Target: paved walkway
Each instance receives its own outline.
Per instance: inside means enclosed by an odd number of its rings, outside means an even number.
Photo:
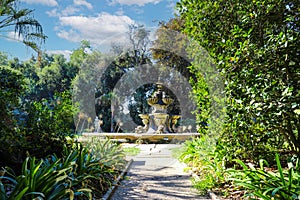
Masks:
[[[140,154],[134,157],[128,157],[133,159],[133,162],[128,173],[126,178],[121,183],[121,184],[114,193],[111,199],[113,200],[140,199],[170,200],[189,199],[200,199],[207,200],[211,199],[208,197],[197,195],[196,190],[191,186],[190,175],[184,172],[184,165],[176,160],[172,155],[171,149],[180,147],[180,145],[172,144],[144,144],[140,145],[133,145],[141,149]]]

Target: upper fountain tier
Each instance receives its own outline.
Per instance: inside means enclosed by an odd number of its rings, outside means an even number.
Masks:
[[[172,104],[174,100],[168,97],[164,91],[162,89],[162,85],[159,83],[157,83],[157,90],[151,97],[147,99],[147,103],[154,108],[153,112],[151,113],[166,113],[167,111],[167,107],[171,104]]]

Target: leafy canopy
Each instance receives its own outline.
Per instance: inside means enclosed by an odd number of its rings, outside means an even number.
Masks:
[[[198,41],[200,45],[204,47],[215,60],[217,66],[226,79],[226,94],[228,98],[227,113],[228,117],[223,137],[223,144],[222,151],[229,156],[258,159],[266,152],[270,152],[283,147],[283,138],[290,150],[300,152],[300,123],[299,119],[300,97],[299,89],[300,71],[299,65],[300,61],[300,22],[299,18],[300,8],[300,2],[295,0],[219,0],[213,1],[181,0],[177,6],[181,17],[185,22],[184,32]]]

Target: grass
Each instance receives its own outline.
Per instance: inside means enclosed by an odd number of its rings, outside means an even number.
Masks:
[[[172,153],[172,157],[178,159],[183,152],[184,150],[183,146],[178,147],[170,148],[169,151],[170,149]]]
[[[124,152],[126,156],[135,156],[139,154],[141,150],[139,148],[135,147],[123,147],[123,152]]]

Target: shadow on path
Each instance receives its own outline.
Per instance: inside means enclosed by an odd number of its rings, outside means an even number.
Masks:
[[[190,175],[184,172],[184,165],[178,162],[174,157],[173,159],[171,149],[178,147],[181,145],[167,144],[163,144],[161,145],[141,145],[137,146],[142,150],[140,154],[131,158],[134,160],[129,171],[124,179],[111,198],[112,200],[141,199],[168,199],[172,200],[181,199],[200,199],[207,200],[211,198],[198,195],[196,190],[192,186],[190,179]]]

